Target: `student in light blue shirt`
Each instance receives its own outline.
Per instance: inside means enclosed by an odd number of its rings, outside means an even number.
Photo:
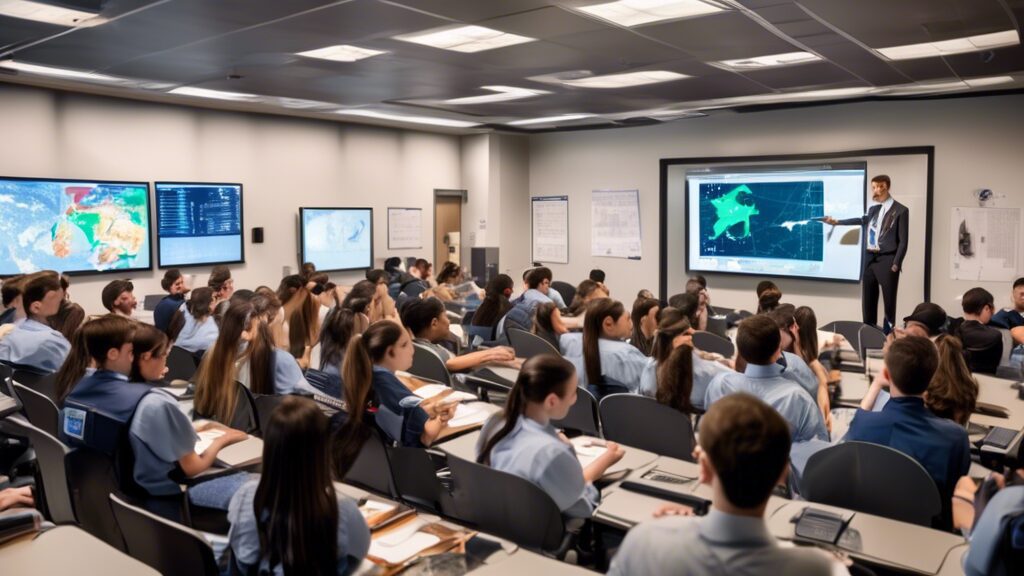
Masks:
[[[489,419],[482,430],[477,448],[478,462],[531,481],[547,493],[566,516],[577,518],[589,518],[597,506],[599,494],[593,483],[624,455],[623,449],[613,442],[606,442],[606,450],[585,468],[581,467],[571,444],[559,434],[550,421],[564,418],[577,398],[577,378],[572,364],[553,354],[536,355],[524,363],[514,386],[509,394],[505,410]]]
[[[739,356],[747,363],[744,373],[724,373],[716,376],[709,385],[705,399],[705,407],[709,408],[718,400],[727,395],[738,392],[750,393],[764,401],[781,414],[790,423],[794,443],[814,438],[829,441],[829,435],[817,402],[798,385],[782,376],[783,367],[776,363],[781,354],[781,336],[775,322],[766,315],[757,315],[746,319],[740,323],[736,339]]]
[[[64,294],[58,275],[52,272],[44,272],[27,281],[23,286],[22,305],[27,317],[0,341],[0,360],[46,373],[56,372],[64,362],[71,348],[70,344],[63,335],[46,324],[46,319],[58,313]]]
[[[457,356],[438,344],[450,337],[450,321],[443,303],[435,297],[412,300],[405,302],[400,310],[402,323],[412,335],[415,342],[431,349],[442,359],[450,372],[465,372],[489,363],[509,364],[515,362],[515,354],[511,348],[500,346],[463,354]]]
[[[578,356],[566,356],[575,365],[580,376],[581,385],[585,386],[599,397],[608,393],[608,386],[620,386],[631,392],[637,392],[640,387],[640,378],[649,360],[641,351],[623,340],[631,335],[632,325],[630,315],[620,302],[608,298],[591,301],[587,308],[584,322],[582,354]]]
[[[776,323],[780,332],[782,354],[777,362],[784,368],[782,376],[798,384],[810,394],[813,398],[817,399],[819,392],[819,381],[806,362],[795,353],[799,340],[799,327],[795,318],[795,307],[790,304],[783,304],[768,314]]]
[[[213,314],[216,304],[213,290],[208,287],[201,287],[194,290],[190,299],[179,308],[171,322],[172,326],[181,322],[182,327],[175,340],[175,345],[192,353],[208,350],[215,342],[219,333],[219,329]]]
[[[280,308],[279,302],[267,295],[257,295],[251,301],[253,315],[248,328],[241,337],[248,343],[238,360],[237,380],[248,387],[255,394],[313,394],[318,391],[307,382],[297,361],[290,353],[277,347],[270,326],[270,321],[277,316]]]

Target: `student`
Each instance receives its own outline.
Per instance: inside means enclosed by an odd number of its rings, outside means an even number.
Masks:
[[[450,321],[443,303],[434,297],[421,300],[410,300],[403,305],[401,313],[402,322],[412,335],[415,343],[423,345],[435,352],[445,363],[449,372],[464,372],[489,363],[514,363],[516,359],[511,348],[501,346],[456,356],[438,344],[450,338]]]
[[[694,332],[689,322],[681,312],[670,307],[662,311],[655,337],[652,356],[641,377],[640,394],[656,398],[660,386],[661,376],[669,372],[682,373],[688,372],[692,373],[691,381],[690,404],[696,409],[703,410],[707,387],[718,373],[733,371],[720,362],[705,358],[700,351],[692,348],[692,336]],[[691,347],[691,357],[688,363],[681,358],[673,352],[683,346]]]
[[[278,288],[276,295],[284,310],[285,325],[284,330],[288,337],[288,350],[301,366],[308,367],[311,350],[319,335],[319,314],[320,304],[307,288],[305,283],[299,275],[291,275],[282,279]]]
[[[463,282],[463,270],[459,265],[451,261],[447,261],[442,266],[436,277],[437,286],[443,286],[452,289],[457,285]]]
[[[606,442],[606,450],[584,469],[571,446],[549,422],[565,418],[577,397],[577,379],[573,364],[552,354],[541,354],[525,362],[509,395],[504,411],[491,417],[484,425],[477,446],[477,462],[529,480],[549,495],[564,515],[573,518],[590,518],[598,504],[599,494],[593,483],[624,456],[624,450],[614,442]]]
[[[552,278],[551,270],[545,267],[539,267],[529,270],[524,276],[524,280],[526,287],[526,291],[516,300],[529,301],[540,303],[552,301],[559,305],[560,309],[565,309],[564,304],[559,304],[554,298],[553,293],[558,293],[550,289]]]
[[[926,302],[917,305],[910,316],[904,317],[904,326],[902,330],[898,329],[894,331],[895,335],[889,338],[900,337],[904,335],[913,335],[933,339],[945,332],[948,321],[948,317],[944,309],[933,303]]]
[[[364,410],[375,410],[377,414],[372,418],[386,435],[403,446],[422,447],[431,445],[454,415],[455,404],[442,402],[447,392],[421,402],[395,375],[395,371],[407,370],[412,366],[413,346],[410,336],[400,324],[388,321],[372,324],[363,334],[353,336],[346,351],[342,372],[346,403],[350,410],[338,436],[344,441],[346,430],[359,429],[367,419]],[[381,416],[380,411],[385,411],[397,421],[401,422],[400,426],[391,426]]]
[[[320,332],[320,362],[317,369],[326,376],[325,389],[326,394],[333,397],[340,397],[342,387],[341,368],[347,346],[353,335],[363,333],[369,325],[368,320],[364,314],[358,313],[349,308],[335,307],[328,313]],[[307,371],[307,379],[312,378]]]
[[[189,290],[186,286],[184,278],[179,269],[174,268],[166,270],[161,281],[161,287],[169,293],[158,303],[153,312],[154,325],[159,329],[166,332],[174,315],[185,301],[185,297]]]
[[[379,274],[367,274],[373,277],[373,280],[364,280],[356,283],[343,302],[343,307],[350,298],[366,298],[370,303],[367,313],[372,324],[383,319],[400,321],[394,299],[389,296],[386,284],[383,279],[383,272]]]
[[[0,291],[2,298],[3,311],[0,315],[0,325],[12,324],[20,318],[22,307],[21,302],[22,290],[22,286],[27,276],[23,275],[6,278],[3,282]]]
[[[987,325],[995,310],[993,294],[982,288],[977,287],[969,290],[963,295],[961,302],[964,314],[963,318],[952,325],[949,331],[959,337],[963,344],[965,350],[967,363],[972,372],[978,372],[994,374],[1001,362],[1003,354],[1003,345],[1002,336],[998,330]]]
[[[818,358],[819,351],[816,315],[811,307],[803,306],[794,310],[794,315],[798,328],[796,341],[798,354],[811,370],[818,381],[818,385],[816,399],[825,419],[827,427],[831,432],[831,412],[828,388],[829,375],[824,366]]]
[[[251,390],[255,394],[261,395],[274,394],[314,394],[317,390],[307,382],[297,360],[287,352],[277,347],[270,324],[272,318],[276,317],[278,308],[277,301],[261,296],[255,296],[250,303],[236,304],[241,309],[251,306],[252,314],[248,327],[241,336],[247,344],[236,362],[237,371],[236,379]]]
[[[290,396],[273,410],[263,437],[263,471],[259,479],[245,484],[232,498],[227,512],[231,527],[228,537],[233,559],[243,573],[323,576],[348,574],[361,564],[370,547],[370,532],[356,502],[336,490],[332,482],[332,468],[328,446],[328,421],[315,403],[307,399]]]
[[[130,383],[128,375],[132,367],[135,323],[116,315],[108,315],[88,322],[76,333],[72,351],[57,377],[57,390],[64,408],[62,412],[62,436],[65,441],[78,446],[87,445],[84,437],[71,436],[68,432],[84,425],[82,410],[96,410],[127,426],[130,444],[135,458],[133,476],[136,483],[151,495],[160,496],[180,493],[179,483],[170,477],[178,469],[187,477],[193,477],[211,467],[220,449],[248,437],[243,432],[213,425],[225,431],[201,454],[195,453],[196,429],[177,405],[176,399],[164,391],[148,386]],[[89,366],[96,368],[92,373],[86,374]]]
[[[214,298],[214,291],[208,287],[200,287],[193,291],[190,299],[176,312],[175,316],[181,315],[179,319],[170,321],[170,326],[180,322],[182,327],[175,340],[175,345],[194,354],[208,350],[218,338],[219,328],[213,317],[213,313],[217,304]]]
[[[312,276],[317,273],[316,267],[315,263],[311,262],[303,262],[300,267],[299,275],[303,280],[308,282],[311,281]]]
[[[936,371],[929,384],[925,396],[925,404],[937,416],[949,419],[966,428],[970,417],[976,407],[979,390],[979,385],[968,368],[964,359],[962,345],[958,339],[949,335],[941,335],[935,340],[938,356],[938,363]]]
[[[660,303],[654,299],[637,299],[634,303],[631,315],[633,327],[630,343],[647,356],[651,356],[654,340],[654,335],[658,325],[658,315],[660,311]]]
[[[560,350],[560,342],[563,336],[569,332],[562,319],[560,310],[554,302],[549,302],[536,305],[534,319],[531,332],[543,339],[553,346],[556,350]],[[577,354],[582,350],[578,347]],[[580,343],[581,347],[581,340],[577,339]]]
[[[670,297],[669,305],[681,311],[687,318],[696,331],[706,331],[708,318],[706,311],[702,309],[700,298],[696,293],[682,293]]]
[[[597,283],[606,294],[609,292],[605,284],[606,277],[606,273],[601,269],[592,269],[588,276],[589,279]]]
[[[409,272],[418,279],[426,282],[430,284],[432,273],[432,264],[424,258],[417,258]]]
[[[795,309],[790,303],[779,306],[767,315],[776,323],[780,332],[782,353],[778,361],[784,368],[782,376],[795,382],[807,391],[816,402],[822,392],[821,387],[826,385],[818,379],[813,371],[801,357],[799,326],[794,316]]]
[[[480,305],[475,311],[470,326],[491,328],[495,327],[500,319],[506,314],[511,307],[509,299],[515,286],[512,278],[504,274],[499,274],[490,280],[485,288],[485,295]],[[489,337],[484,339],[490,341]]]
[[[740,358],[746,362],[745,370],[741,373],[728,372],[717,375],[708,386],[704,406],[709,409],[717,401],[735,392],[745,392],[756,396],[780,413],[790,425],[793,442],[802,442],[815,438],[828,441],[829,437],[824,420],[815,399],[798,384],[782,376],[783,368],[777,362],[781,354],[781,335],[776,323],[766,315],[757,315],[744,319],[739,325],[736,340],[736,346]]]
[[[1013,341],[1018,346],[1024,347],[1024,276],[1015,280],[1012,287],[1011,298],[1011,307],[999,311],[995,313],[990,321],[990,325],[1002,327],[1010,330]]]
[[[757,314],[770,312],[778,306],[782,297],[782,292],[772,281],[761,281],[756,288],[756,292],[758,301]]]
[[[103,289],[101,293],[102,306],[111,313],[127,317],[131,317],[137,305],[137,301],[133,294],[134,286],[130,280],[114,280],[107,284]]]
[[[64,296],[58,275],[52,272],[35,275],[23,285],[22,306],[27,317],[0,341],[0,360],[8,363],[26,367],[45,373],[55,372],[61,367],[69,353],[71,346],[67,339],[59,332],[47,325],[47,319],[59,312]]]
[[[702,324],[706,326],[708,317],[715,315],[710,305],[710,298],[706,288],[706,281],[701,277],[688,279],[684,289],[686,293],[694,294],[698,299],[698,316]]]
[[[166,335],[153,326],[143,323],[139,323],[135,326],[135,330],[132,342],[133,358],[129,378],[130,382],[161,384],[168,370],[166,362],[170,347],[169,341]]]
[[[234,284],[230,270],[227,266],[219,265],[213,268],[208,279],[207,286],[214,291],[214,299],[217,303],[214,313],[214,317],[219,325],[223,317],[231,303],[230,300],[234,292]]]
[[[593,280],[586,279],[580,282],[576,290],[573,300],[568,309],[568,314],[572,316],[578,316],[583,312],[587,304],[597,299],[608,298],[608,294],[601,285]],[[558,292],[549,289],[548,296],[549,294]]]
[[[589,304],[584,321],[581,355],[567,358],[577,366],[578,372],[582,374],[581,383],[598,396],[608,394],[606,386],[620,386],[631,392],[636,392],[639,388],[641,375],[649,359],[636,348],[623,341],[632,333],[632,324],[630,316],[620,302],[610,299],[599,299]]]
[[[891,382],[891,398],[878,413],[858,410],[844,439],[885,445],[904,453],[919,462],[935,481],[941,495],[946,499],[952,494],[953,484],[962,476],[967,474],[970,463],[970,449],[966,430],[955,423],[935,415],[928,410],[923,397],[937,369],[938,357],[935,345],[927,339],[913,336],[893,340],[885,355],[884,378]]]
[[[968,576],[1008,576],[1019,573],[1019,567],[1024,555],[1019,541],[1024,534],[1024,467],[1008,471],[1004,474],[993,472],[979,484],[969,476],[961,477],[956,486],[952,499],[954,527],[970,537],[970,546],[963,560],[964,573]]]
[[[79,304],[63,299],[57,313],[47,319],[47,323],[50,327],[59,332],[70,342],[74,333],[85,320],[86,315],[84,310]]]
[[[845,573],[845,569],[823,551],[812,548],[781,546],[769,530],[764,518],[767,503],[774,487],[786,480],[790,441],[787,423],[769,406],[748,394],[734,394],[713,405],[701,419],[699,446],[695,452],[700,470],[700,482],[710,486],[713,492],[710,512],[704,517],[689,516],[680,506],[670,506],[658,511],[664,517],[638,525],[630,530],[612,561],[608,574],[615,576],[640,574],[679,575],[716,575],[739,574],[758,576],[785,575],[822,576]]]

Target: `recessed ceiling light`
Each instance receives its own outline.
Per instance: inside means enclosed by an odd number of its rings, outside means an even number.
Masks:
[[[972,88],[988,86],[1014,82],[1015,78],[1011,76],[996,76],[994,77],[988,77],[965,79],[964,81]]]
[[[397,36],[393,39],[449,50],[467,53],[483,51],[537,40],[529,37],[504,32],[480,26],[468,25],[451,28],[438,29]]]
[[[575,114],[567,114],[555,116],[543,117],[519,120],[508,122],[505,124],[516,126],[522,126],[540,124],[566,122],[594,117],[594,114],[582,113]]]
[[[353,62],[374,56],[386,53],[385,51],[374,50],[348,45],[336,45],[298,53],[296,54],[300,56],[343,62]]]
[[[595,76],[574,79],[562,80],[561,83],[572,87],[585,88],[611,89],[652,84],[689,78],[691,76],[669,71],[652,70],[654,71],[645,71]]]
[[[737,71],[761,69],[771,67],[784,66],[804,63],[821,60],[820,56],[807,52],[792,52],[787,53],[721,61],[717,62],[709,62],[711,65]]]
[[[481,89],[490,91],[496,93],[486,95],[456,98],[443,101],[443,103],[451,105],[463,105],[482,104],[523,99],[551,93],[547,91],[507,86],[482,86]]]
[[[107,75],[81,71],[77,70],[45,66],[10,60],[0,61],[0,67],[11,69],[24,73],[70,79],[103,82],[122,82],[123,79]]]
[[[336,114],[371,118],[402,122],[459,128],[468,128],[481,125],[480,123],[443,118],[423,116],[413,116],[389,113],[362,109],[348,109],[344,110],[335,110]]]
[[[592,5],[575,8],[578,10],[623,26],[630,27],[664,20],[675,19],[697,16],[723,11],[723,7],[711,2],[699,0],[618,0],[618,1]]]
[[[903,45],[876,49],[877,53],[889,60],[899,60],[943,56],[998,48],[1020,44],[1020,38],[1017,30],[1007,30],[994,33],[958,38],[942,41]]]
[[[217,90],[186,86],[182,86],[171,90],[167,93],[172,94],[197,97],[237,101],[257,100],[258,96],[251,94]]]
[[[27,0],[0,0],[0,15],[69,27],[100,24],[107,20],[98,17],[98,13],[71,9],[49,4]]]

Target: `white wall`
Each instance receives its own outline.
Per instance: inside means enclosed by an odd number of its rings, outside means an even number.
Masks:
[[[605,269],[614,296],[630,303],[640,288],[658,289],[658,264],[659,159],[669,158],[793,154],[911,146],[935,146],[933,238],[913,237],[911,243],[926,244],[932,253],[931,298],[951,312],[960,312],[956,298],[974,283],[950,280],[948,249],[950,245],[949,215],[951,207],[975,204],[971,192],[985,187],[1005,196],[998,205],[1024,207],[1024,156],[1024,94],[961,99],[858,103],[738,114],[726,113],[648,127],[544,134],[530,137],[530,195],[570,195],[570,264],[551,266],[557,278],[578,283],[594,266]],[[643,260],[633,261],[590,256],[590,192],[595,189],[640,189]],[[820,321],[860,318],[859,289],[855,286],[784,280],[779,283],[788,301],[815,307]],[[755,278],[708,275],[716,304],[751,307]],[[1008,303],[1009,284],[979,283],[994,293],[999,303]],[[901,280],[901,287],[918,285],[922,279],[906,274]],[[893,193],[898,199],[900,182],[893,181]],[[669,286],[669,293],[681,291],[682,286]],[[900,316],[910,312],[901,301]],[[923,219],[925,214],[911,214],[912,219]]]
[[[425,254],[431,258],[434,188],[462,188],[459,137],[263,115],[224,112],[73,94],[0,84],[0,175],[150,181],[165,180],[239,182],[243,183],[246,264],[231,266],[238,287],[276,286],[286,265],[297,270],[297,210],[299,206],[373,206],[375,258]],[[423,211],[424,250],[387,252],[386,206],[421,207]],[[99,290],[118,274],[74,277],[71,295],[91,313],[101,312]],[[136,283],[136,296],[159,293],[162,270],[124,274]],[[252,245],[248,230],[257,225],[265,228],[265,244]],[[205,284],[208,268],[184,268],[183,272],[197,274],[197,284]],[[361,273],[336,274],[334,280],[348,284],[362,277]]]

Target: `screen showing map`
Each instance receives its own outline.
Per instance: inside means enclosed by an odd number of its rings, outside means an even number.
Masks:
[[[826,166],[720,167],[687,173],[688,269],[698,271],[801,277],[857,281],[861,271],[861,250],[859,229],[850,227],[833,227],[819,221],[825,215],[839,219],[860,216],[864,213],[866,164],[861,163]]]
[[[242,212],[242,184],[175,183],[157,182],[155,186],[157,226],[158,267],[165,267],[237,263],[244,262]]]
[[[151,269],[151,257],[148,183],[0,178],[0,275],[14,275],[48,269],[69,273],[140,270]]]
[[[373,260],[373,249],[372,208],[300,208],[301,246],[301,261],[314,263],[318,271],[332,271],[371,268]]]

